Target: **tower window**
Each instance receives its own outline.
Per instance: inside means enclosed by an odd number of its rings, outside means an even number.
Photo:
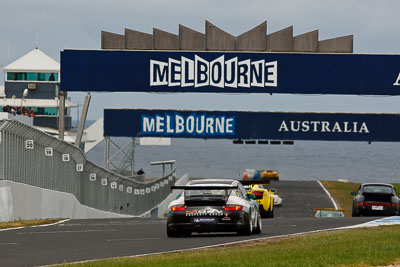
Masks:
[[[7,80],[10,81],[58,81],[58,73],[44,73],[26,72],[7,72]]]

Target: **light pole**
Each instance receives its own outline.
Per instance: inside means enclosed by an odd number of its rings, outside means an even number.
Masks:
[[[24,88],[23,95],[22,95],[20,107],[22,108],[22,103],[25,97],[27,97],[28,93],[29,92],[27,88],[25,90]]]

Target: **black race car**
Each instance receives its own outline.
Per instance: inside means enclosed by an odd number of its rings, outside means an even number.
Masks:
[[[378,183],[365,183],[361,184],[357,192],[353,192],[350,194],[354,195],[352,211],[352,216],[357,217],[361,215],[381,215],[388,216],[395,215],[399,214],[399,206],[400,202],[395,189],[392,184]]]
[[[167,234],[169,237],[188,236],[193,232],[236,232],[243,235],[249,235],[253,233],[261,233],[262,227],[262,223],[258,203],[253,200],[255,196],[248,193],[240,182],[236,180],[220,179],[205,179],[191,181],[184,186],[172,186],[172,189],[180,189],[184,192],[175,200],[169,204],[167,218]]]

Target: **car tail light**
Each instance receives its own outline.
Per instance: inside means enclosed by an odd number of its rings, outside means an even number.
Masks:
[[[261,196],[265,193],[260,191],[259,191],[255,191],[252,193],[256,196]]]
[[[226,205],[224,208],[225,211],[235,211],[242,210],[243,208],[243,206],[239,205]]]
[[[393,203],[392,206],[394,207],[398,207],[398,203]]]
[[[357,206],[362,206],[364,204],[361,202],[357,202]]]
[[[171,207],[171,211],[184,211],[185,210],[185,206],[183,205],[176,205]]]

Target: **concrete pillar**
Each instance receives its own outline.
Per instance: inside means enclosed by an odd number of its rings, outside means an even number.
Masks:
[[[75,144],[78,148],[80,148],[83,134],[84,129],[86,121],[88,110],[91,98],[91,96],[89,92],[85,97],[85,98],[80,119],[76,137]]]
[[[124,43],[124,35],[117,34],[109,32],[103,31],[101,31],[101,49],[124,49],[125,44]]]
[[[182,25],[179,25],[179,49],[182,50],[205,50],[205,34],[201,33],[189,28]]]
[[[226,32],[212,24],[208,21],[206,19],[205,26],[206,50],[223,51],[234,51],[235,49],[235,36],[232,35]]]
[[[64,140],[65,122],[65,100],[67,93],[64,91],[59,91],[58,118],[59,135],[59,139]]]
[[[291,26],[275,32],[267,35],[267,51],[272,52],[291,52],[293,49],[293,26]]]
[[[349,35],[347,36],[346,36],[335,38],[319,41],[318,50],[319,52],[324,53],[353,53],[353,35]]]
[[[153,49],[156,50],[178,50],[178,35],[177,35],[167,32],[154,28],[153,29]]]
[[[153,47],[153,36],[150,34],[145,33],[125,28],[125,37],[124,39],[125,43],[124,45],[125,49],[136,50],[151,50]]]
[[[241,51],[265,51],[267,47],[266,45],[267,41],[266,33],[267,31],[267,23],[265,20],[264,22],[252,29],[236,37],[236,50]]]
[[[299,35],[294,37],[293,40],[293,51],[296,52],[317,52],[318,50],[318,29],[314,31],[310,32]]]

